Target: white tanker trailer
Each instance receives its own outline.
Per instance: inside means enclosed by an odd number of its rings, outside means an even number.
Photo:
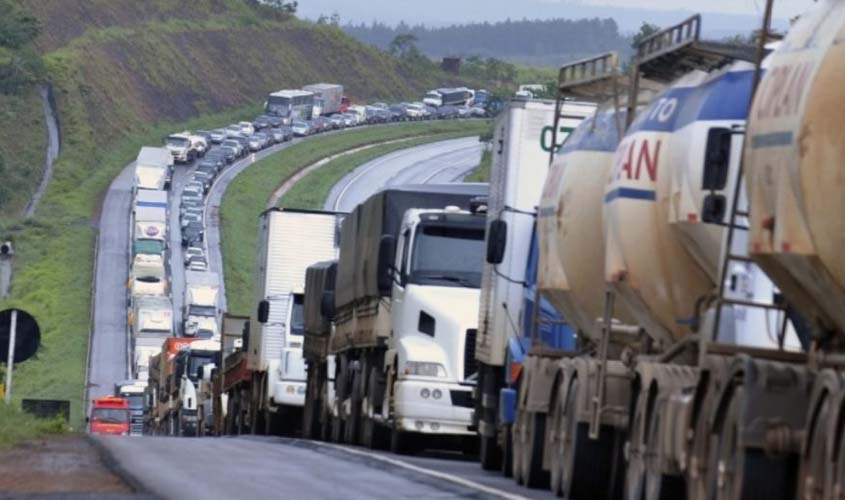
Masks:
[[[676,499],[681,498],[794,498],[799,479],[797,466],[804,420],[813,377],[801,364],[805,361],[792,319],[799,328],[808,314],[794,298],[785,303],[780,292],[748,255],[748,203],[740,173],[744,129],[755,76],[754,52],[698,41],[700,20],[697,16],[645,39],[638,49],[636,71],[630,81],[607,69],[609,59],[600,57],[561,69],[561,96],[608,98],[607,89],[629,88],[637,99],[623,115],[618,92],[570,136],[551,169],[538,213],[541,257],[540,289],[579,331],[579,353],[559,360],[552,374],[543,468],[550,472],[552,489],[568,498]],[[617,144],[620,129],[655,83],[666,87],[639,112]],[[788,285],[776,282],[789,295]]]

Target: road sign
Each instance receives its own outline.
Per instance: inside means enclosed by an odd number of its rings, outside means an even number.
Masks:
[[[0,363],[6,363],[9,358],[9,348],[12,340],[10,336],[13,316],[16,316],[16,334],[14,342],[14,363],[19,363],[27,360],[35,354],[40,345],[40,329],[35,319],[27,312],[17,309],[8,309],[0,312]]]

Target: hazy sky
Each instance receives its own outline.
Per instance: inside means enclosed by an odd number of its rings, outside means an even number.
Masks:
[[[734,15],[744,18],[743,28],[755,18],[759,19],[765,4],[765,0],[363,0],[299,0],[299,13],[312,20],[322,14],[340,13],[342,21],[367,22],[378,20],[393,24],[403,20],[410,24],[423,23],[433,25],[503,20],[509,17],[514,19],[529,18],[613,16],[623,29],[629,26],[639,26],[640,18],[649,17],[649,11],[679,12],[683,11],[719,13]],[[813,0],[775,0],[775,18],[784,21],[804,11],[813,4]]]

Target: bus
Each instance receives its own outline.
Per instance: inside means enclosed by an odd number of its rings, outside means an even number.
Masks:
[[[265,113],[281,117],[285,120],[285,124],[289,125],[294,120],[311,120],[313,112],[314,102],[314,93],[302,90],[282,90],[269,94],[265,105]]]

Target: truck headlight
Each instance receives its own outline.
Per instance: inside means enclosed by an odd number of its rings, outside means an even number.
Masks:
[[[404,372],[407,375],[411,375],[431,377],[446,377],[446,372],[444,366],[438,363],[428,362],[424,362],[406,361]]]

